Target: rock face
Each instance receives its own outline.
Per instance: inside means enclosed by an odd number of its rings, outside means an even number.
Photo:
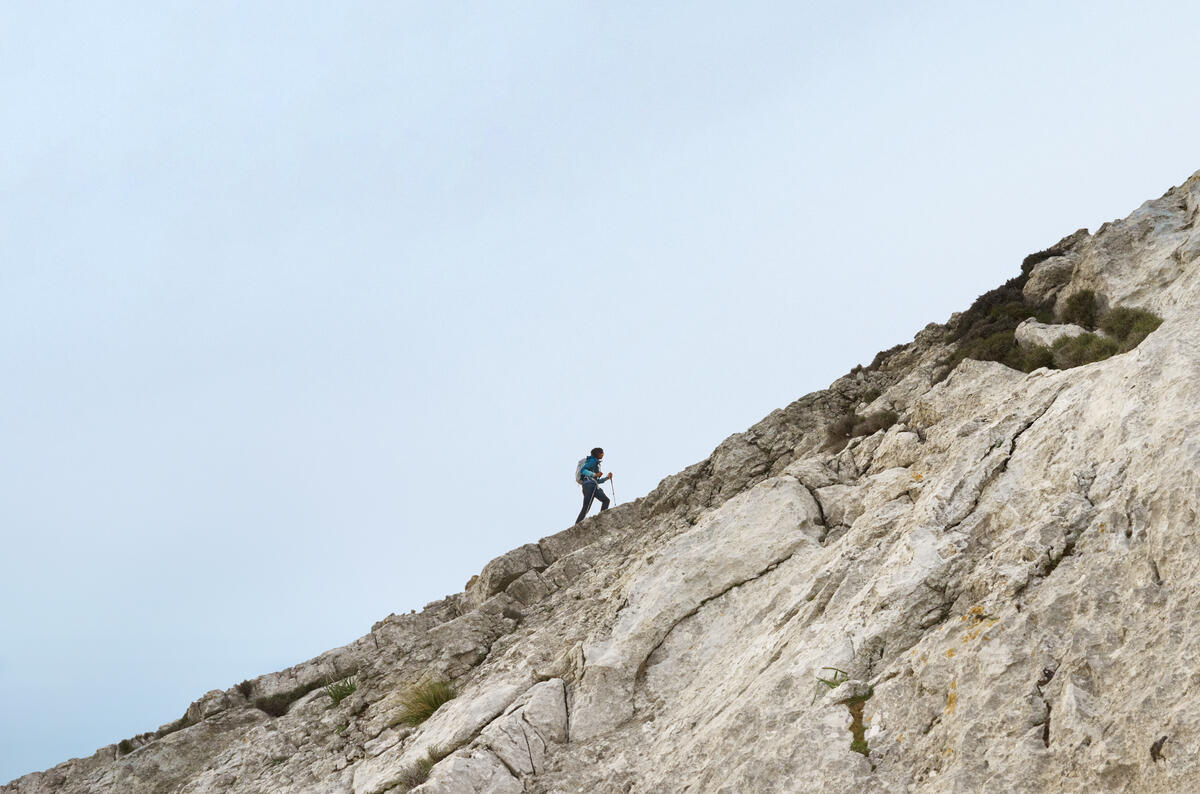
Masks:
[[[1021,323],[1015,331],[1015,337],[1018,344],[1025,349],[1030,349],[1034,347],[1052,347],[1059,339],[1079,336],[1088,333],[1087,329],[1075,324],[1045,324],[1031,318]]]
[[[1034,262],[1024,289],[1041,301],[1091,289],[1107,303],[1154,311],[1165,321],[1135,349],[1091,365],[1025,374],[996,363],[964,360],[945,376],[954,351],[945,326],[930,325],[913,340],[723,442],[708,459],[664,480],[651,494],[490,562],[465,591],[410,615],[389,616],[356,642],[296,667],[202,697],[176,723],[0,787],[6,794],[289,792],[347,794],[497,792],[759,792],[1200,791],[1200,637],[1194,619],[1200,580],[1200,418],[1193,401],[1200,388],[1200,185],[1199,174],[1120,221],[1066,238]],[[459,694],[416,728],[404,725],[401,697],[409,685],[433,678],[452,680]],[[893,426],[830,449],[826,431],[840,416],[869,410],[898,413]],[[354,674],[358,690],[336,704],[321,685]],[[424,782],[414,772],[422,760],[435,761]]]

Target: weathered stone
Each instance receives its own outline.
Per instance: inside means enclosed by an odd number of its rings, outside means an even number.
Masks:
[[[529,570],[544,570],[548,565],[538,544],[531,543],[520,547],[493,560],[486,565],[480,574],[467,589],[466,595],[469,608],[475,608],[492,596],[503,591],[510,583]]]
[[[1031,259],[1033,294],[1054,298],[1092,288],[1106,303],[1154,310],[1164,323],[1131,352],[1070,370],[1023,373],[998,363],[964,360],[935,385],[940,365],[953,357],[946,327],[935,326],[822,391],[804,397],[721,444],[710,458],[666,479],[649,496],[493,560],[467,589],[414,614],[387,617],[360,640],[284,671],[203,696],[160,735],[143,735],[0,787],[5,794],[380,794],[399,791],[420,760],[439,758],[419,792],[719,792],[1200,791],[1200,712],[1194,693],[1200,643],[1194,624],[1200,565],[1194,534],[1200,507],[1200,242],[1200,173],[1120,221],[1067,239]],[[903,422],[835,452],[825,449],[828,426],[875,395],[872,407],[891,406]],[[400,725],[407,686],[439,675],[453,679],[458,694],[415,728]],[[336,705],[320,688],[325,681],[357,672],[356,694]]]
[[[507,587],[505,592],[518,601],[525,605],[532,605],[541,600],[555,589],[553,584],[536,571],[530,570],[520,576]]]
[[[521,794],[526,790],[494,754],[484,750],[468,750],[447,759],[436,765],[430,778],[426,783],[410,790],[412,794]]]
[[[1053,299],[1070,281],[1079,257],[1073,253],[1050,258],[1034,267],[1023,289],[1023,296],[1027,302],[1037,304]]]
[[[1089,332],[1086,328],[1073,324],[1045,324],[1033,319],[1027,319],[1018,326],[1014,334],[1016,341],[1021,348],[1027,350],[1037,347],[1052,347],[1059,339],[1080,336]]]

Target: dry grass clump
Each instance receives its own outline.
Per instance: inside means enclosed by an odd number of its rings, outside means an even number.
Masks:
[[[852,438],[870,435],[880,430],[889,428],[898,421],[898,414],[893,411],[878,411],[862,417],[853,411],[844,415],[831,424],[827,431],[827,440],[826,447],[830,449],[843,447]]]
[[[455,697],[457,693],[450,682],[438,679],[432,679],[412,685],[400,695],[399,701],[401,708],[399,723],[415,727],[425,721],[442,705]]]

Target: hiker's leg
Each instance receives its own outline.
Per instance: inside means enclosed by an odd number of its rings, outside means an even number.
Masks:
[[[588,481],[584,483],[582,487],[583,499],[583,506],[575,523],[581,522],[585,517],[591,505],[596,488],[596,483]]]
[[[601,511],[607,510],[609,508],[610,500],[603,488],[598,485],[593,496],[601,502]]]

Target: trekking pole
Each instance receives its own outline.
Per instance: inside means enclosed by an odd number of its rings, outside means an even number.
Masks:
[[[611,474],[610,473],[609,478],[610,487],[612,492],[612,497],[614,505],[616,501],[615,490],[615,483]]]

